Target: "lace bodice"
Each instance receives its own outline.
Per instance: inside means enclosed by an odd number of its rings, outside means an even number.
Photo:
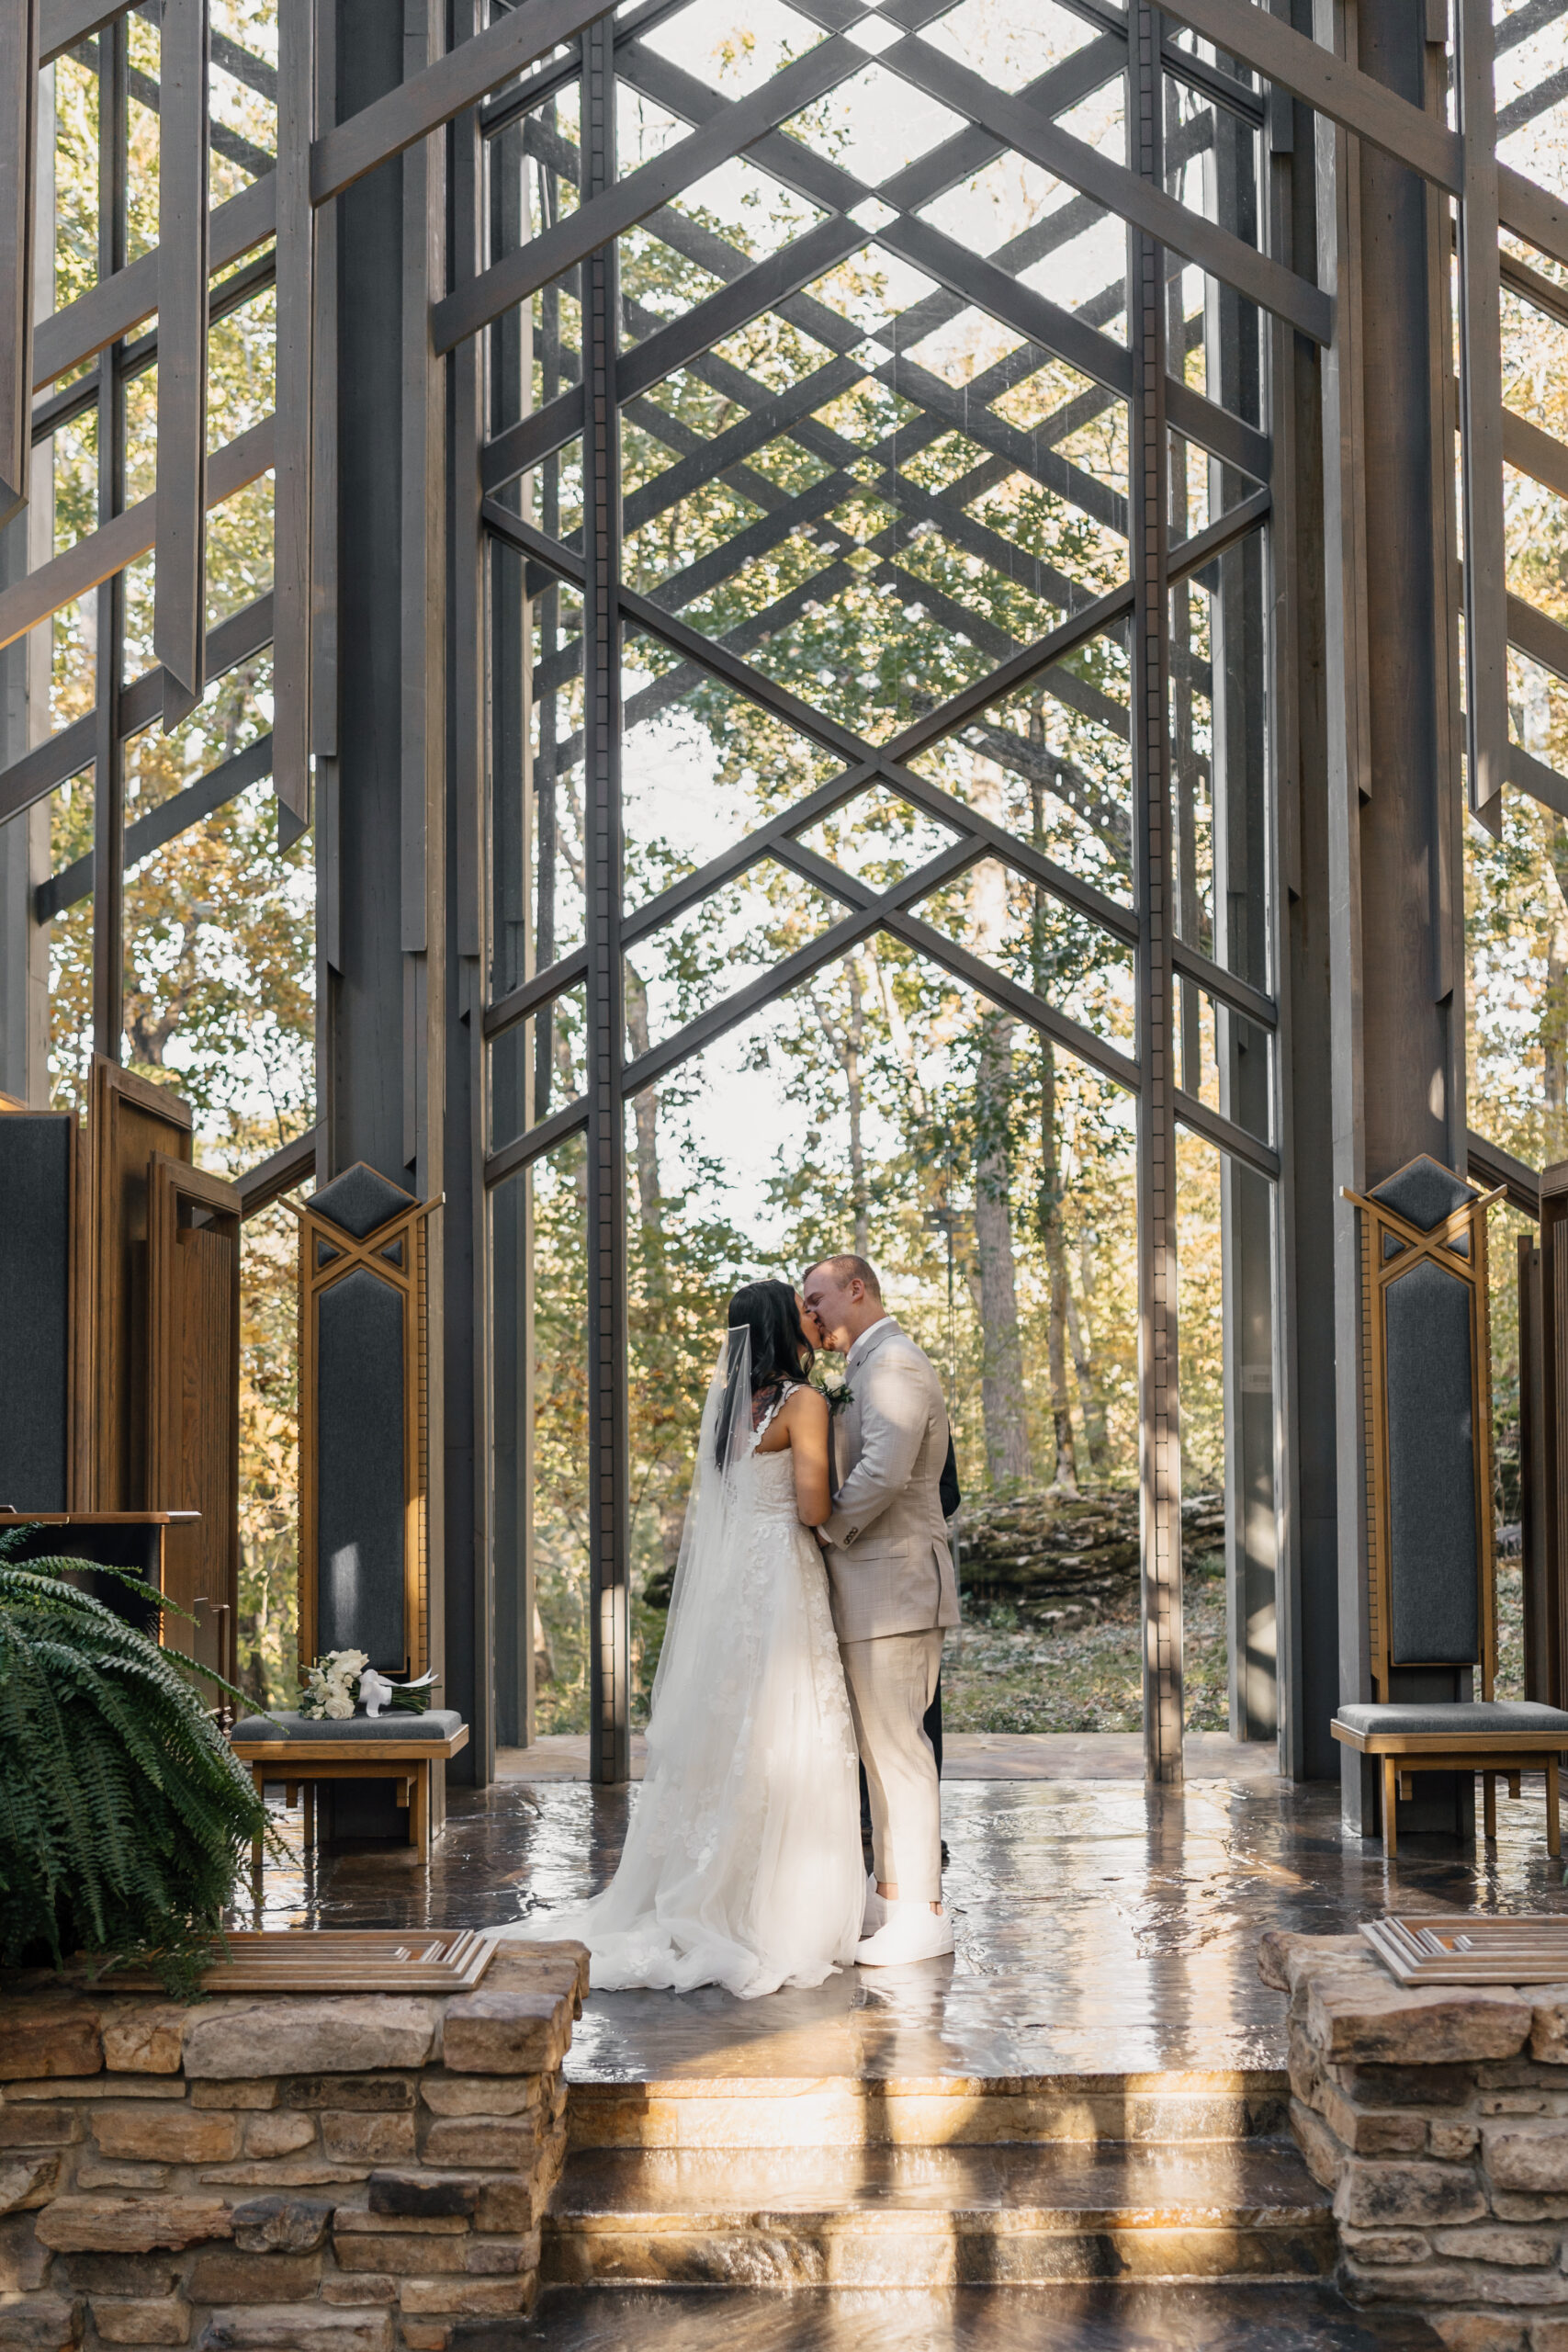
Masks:
[[[794,1384],[772,1402],[752,1435],[750,1450],[740,1465],[741,1474],[750,1479],[752,1502],[760,1514],[768,1518],[784,1518],[796,1522],[795,1490],[792,1448],[786,1447],[766,1454],[761,1451],[761,1441],[773,1419],[794,1389]]]

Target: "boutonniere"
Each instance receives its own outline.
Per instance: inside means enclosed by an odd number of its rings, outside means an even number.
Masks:
[[[842,1372],[830,1369],[825,1371],[816,1385],[826,1399],[830,1414],[837,1413],[853,1402],[853,1395]]]

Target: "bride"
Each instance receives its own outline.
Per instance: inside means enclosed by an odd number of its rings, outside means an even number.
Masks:
[[[792,1286],[766,1280],[737,1292],[705,1410],[668,1623],[652,1693],[645,1773],[614,1881],[585,1906],[518,1923],[512,1935],[580,1938],[592,1951],[592,1982],[596,1989],[719,1985],[744,1998],[817,1984],[855,1958],[866,1894],[858,1810],[857,1753],[821,1553],[811,1531],[830,1517],[827,1402],[804,1378],[814,1359]]]

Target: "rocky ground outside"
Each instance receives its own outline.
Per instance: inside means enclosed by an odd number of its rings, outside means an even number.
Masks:
[[[944,1727],[956,1732],[1136,1732],[1142,1725],[1138,1589],[1138,1498],[1135,1491],[1111,1488],[1072,1498],[1039,1493],[965,1509],[957,1525],[964,1623],[945,1645],[942,1674]],[[1228,1729],[1223,1495],[1215,1490],[1189,1497],[1183,1503],[1185,1694],[1189,1730]],[[1499,1697],[1522,1697],[1520,1573],[1517,1560],[1498,1566]]]
[[[1136,1732],[1142,1724],[1138,1604],[1138,1496],[1119,1487],[1067,1497],[1043,1492],[964,1508],[957,1526],[964,1623],[945,1645],[942,1674],[944,1727],[958,1732]],[[1227,1728],[1223,1495],[1206,1491],[1183,1503],[1188,1724],[1192,1730]]]

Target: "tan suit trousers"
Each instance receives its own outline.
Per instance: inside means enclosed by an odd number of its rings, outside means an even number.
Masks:
[[[840,1644],[857,1739],[868,1782],[877,1883],[897,1885],[900,1898],[936,1903],[941,1897],[941,1818],[939,1781],[934,1753],[921,1721],[934,1696],[943,1645],[942,1627]]]

